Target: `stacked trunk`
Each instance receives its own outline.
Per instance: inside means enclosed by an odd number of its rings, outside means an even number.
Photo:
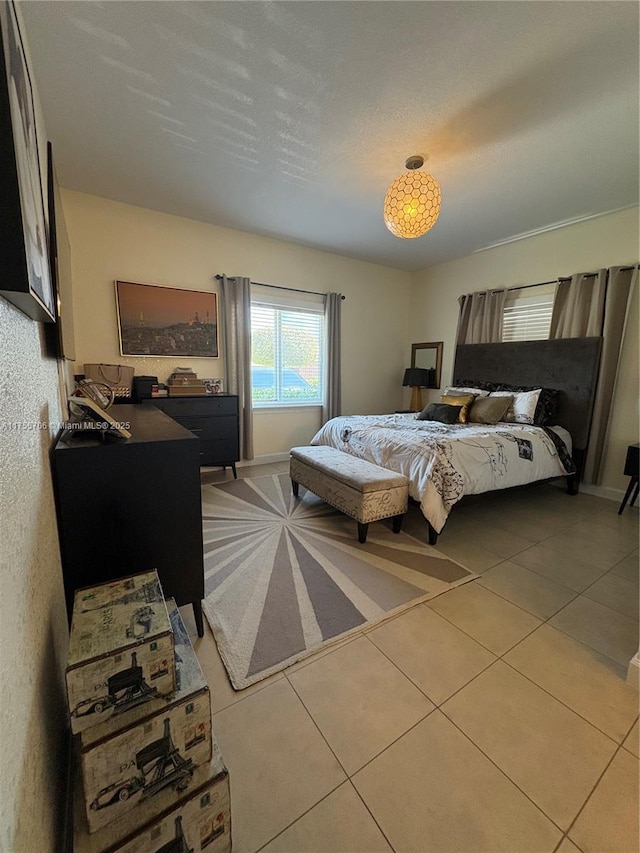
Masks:
[[[75,597],[67,678],[72,731],[77,734],[74,752],[76,767],[74,814],[74,853],[165,853],[182,851],[228,853],[231,845],[228,775],[211,729],[211,706],[209,689],[174,601],[165,602],[156,572],[151,572],[78,591]]]

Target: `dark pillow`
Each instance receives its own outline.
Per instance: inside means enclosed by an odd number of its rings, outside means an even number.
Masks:
[[[513,401],[513,396],[505,397],[477,397],[471,407],[468,418],[468,423],[489,424],[493,425],[504,419],[506,413]]]
[[[561,392],[556,389],[541,388],[541,392],[534,415],[534,424],[538,425],[555,424],[559,402],[558,397]],[[455,384],[466,385],[472,385],[483,390],[492,391],[528,391],[535,390],[542,386],[530,386],[514,385],[503,383],[497,383],[473,380],[461,379]]]
[[[417,416],[417,420],[437,421],[446,424],[451,424],[458,423],[460,413],[463,407],[440,403],[429,403]]]

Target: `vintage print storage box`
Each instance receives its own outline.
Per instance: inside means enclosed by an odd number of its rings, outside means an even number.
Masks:
[[[81,761],[87,818],[90,833],[118,819],[127,811],[136,809],[140,803],[151,800],[162,790],[169,789],[178,795],[190,789],[196,767],[208,763],[212,754],[211,709],[209,689],[175,603],[170,600],[169,609],[175,644],[177,690],[174,694],[138,707],[128,715],[128,726],[124,729],[116,716],[81,733]]]
[[[74,853],[170,853],[189,851],[193,853],[231,853],[231,826],[229,777],[214,739],[212,759],[209,763],[196,769],[190,789],[181,796],[165,788],[156,798],[142,803],[138,809],[126,813],[120,819],[89,835],[84,814],[81,779],[77,779],[74,806],[77,815],[74,820]]]
[[[159,695],[164,695],[175,691],[175,669],[173,633],[157,573],[153,571],[127,577],[93,587],[78,590],[75,595],[66,678],[72,732],[78,733],[111,717],[115,717]]]

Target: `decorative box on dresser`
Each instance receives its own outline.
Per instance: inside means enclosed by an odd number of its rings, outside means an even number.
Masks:
[[[153,406],[126,404],[111,409],[115,419],[130,424],[131,439],[110,438],[105,441],[91,435],[74,434],[68,442],[60,438],[53,449],[53,467],[64,582],[69,616],[72,610],[75,590],[135,573],[157,569],[165,596],[175,598],[178,605],[192,603],[199,636],[203,636],[201,601],[204,596],[204,578],[199,441],[192,433]]]
[[[236,463],[239,459],[239,429],[238,396],[229,394],[216,394],[204,396],[188,396],[153,398],[147,401],[160,409],[198,437],[200,444],[200,466],[231,467],[236,478]]]

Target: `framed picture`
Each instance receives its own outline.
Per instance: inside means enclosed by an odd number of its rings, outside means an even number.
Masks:
[[[203,378],[203,382],[208,394],[217,394],[224,393],[224,384],[223,379],[219,378]]]
[[[71,248],[65,221],[60,190],[54,165],[51,142],[47,142],[48,171],[47,176],[49,227],[49,243],[50,271],[54,295],[57,305],[57,323],[53,326],[49,327],[56,337],[55,353],[57,357],[73,361],[76,359],[72,290]]]
[[[179,357],[218,358],[217,315],[217,295],[213,293],[120,281],[116,281],[116,293],[121,355]]]
[[[56,307],[49,266],[46,225],[32,86],[14,3],[0,0],[0,243],[2,247],[3,272],[0,293],[31,318],[39,321],[56,322]]]

